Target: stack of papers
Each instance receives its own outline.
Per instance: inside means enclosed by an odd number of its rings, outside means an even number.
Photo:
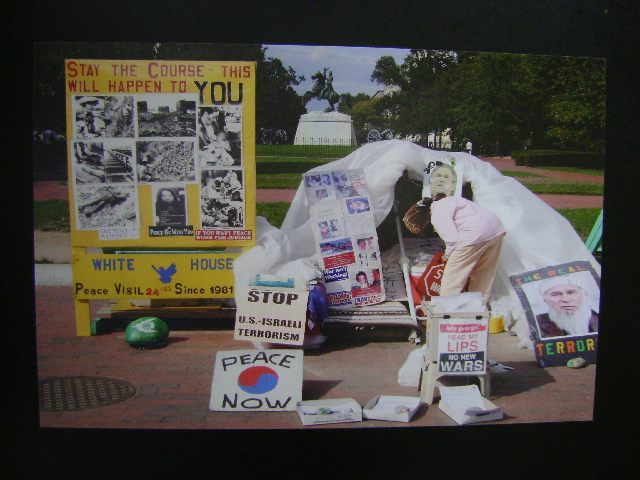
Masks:
[[[419,397],[393,396],[377,396],[368,401],[363,410],[363,417],[367,419],[372,419],[394,421],[409,422],[420,407],[421,403]]]
[[[480,292],[467,292],[459,294],[446,296],[436,296],[432,297],[430,303],[429,301],[425,308],[433,313],[475,312],[487,310],[485,306],[482,302],[482,298]]]
[[[476,385],[448,387],[442,386],[439,387],[441,398],[439,404],[439,408],[448,415],[460,425],[503,419],[503,414],[502,409],[491,402],[487,399],[481,396],[479,389]]]

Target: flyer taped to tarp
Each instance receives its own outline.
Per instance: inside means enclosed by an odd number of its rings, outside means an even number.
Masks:
[[[385,300],[382,272],[382,267],[375,222],[367,187],[366,179],[362,168],[304,175],[305,191],[309,208],[320,267],[322,269],[328,296],[328,302],[331,307],[344,307],[375,304]]]

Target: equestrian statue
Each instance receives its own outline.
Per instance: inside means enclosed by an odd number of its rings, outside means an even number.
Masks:
[[[323,72],[319,71],[311,77],[314,81],[313,87],[302,96],[302,103],[306,108],[306,104],[313,98],[320,100],[327,100],[329,103],[329,107],[324,111],[327,112],[336,111],[335,105],[339,102],[340,96],[333,88],[332,84],[333,80],[332,73],[327,67],[323,67]]]

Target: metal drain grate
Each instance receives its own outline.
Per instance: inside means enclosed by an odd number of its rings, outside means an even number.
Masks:
[[[105,377],[78,376],[70,377],[53,377],[40,379],[38,383],[40,410],[53,412],[82,410],[107,406],[126,400],[135,394],[137,390],[133,384],[124,380]]]

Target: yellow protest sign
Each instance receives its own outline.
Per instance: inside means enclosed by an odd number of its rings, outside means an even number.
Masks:
[[[182,298],[234,298],[233,264],[239,253],[223,253],[172,254],[162,253],[128,255],[124,254],[73,255],[73,277],[74,293],[77,299],[145,298],[153,299]]]
[[[255,129],[256,63],[240,61],[191,61],[66,59],[65,66],[70,222],[77,331],[79,335],[90,335],[88,302],[93,299],[128,298],[155,299],[234,298],[233,263],[243,250],[254,245],[256,240],[255,209]]]
[[[142,246],[207,248],[225,246],[252,246],[255,242],[255,62],[93,60],[67,59],[65,63],[69,183],[72,242],[74,246]]]

